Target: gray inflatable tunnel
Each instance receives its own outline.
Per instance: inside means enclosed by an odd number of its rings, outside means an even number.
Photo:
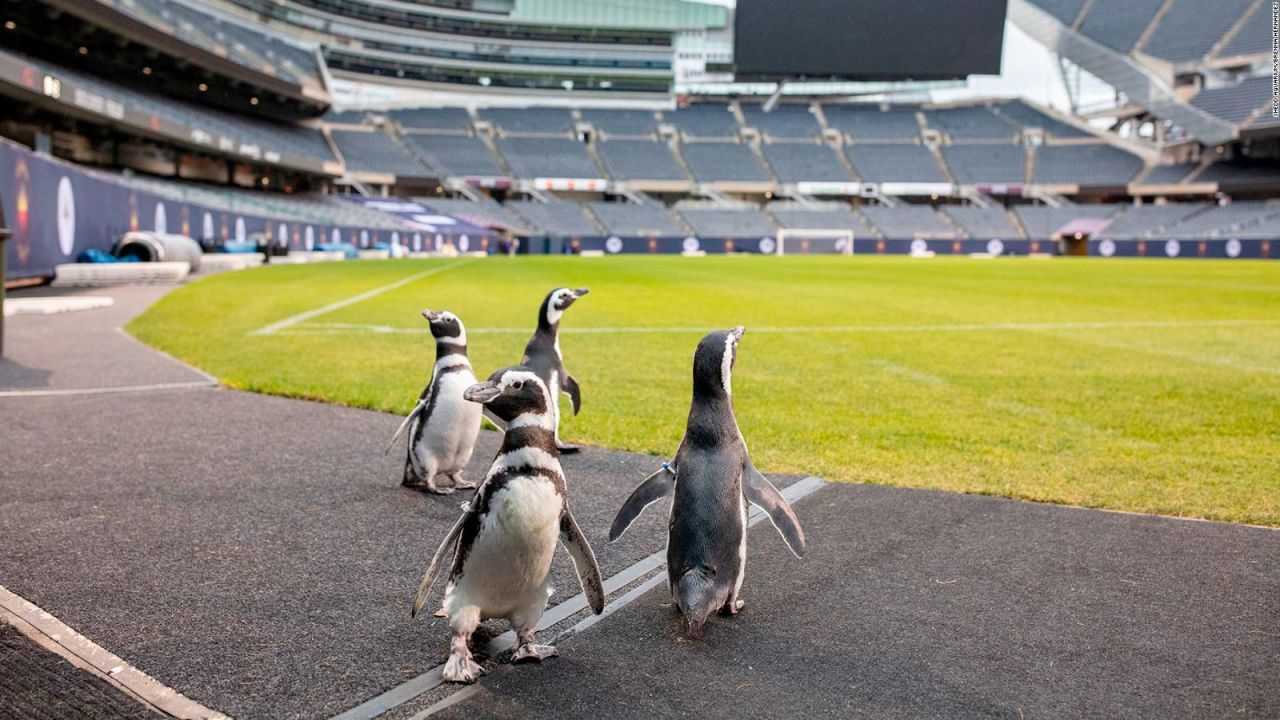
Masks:
[[[193,239],[183,235],[148,232],[131,232],[124,235],[113,247],[112,254],[118,257],[131,257],[143,262],[189,262],[191,273],[200,270],[202,254],[201,246]]]

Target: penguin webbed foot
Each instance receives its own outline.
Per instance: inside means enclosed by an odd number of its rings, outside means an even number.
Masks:
[[[468,656],[453,652],[449,657],[442,672],[443,679],[448,682],[471,684],[485,673],[484,668]]]
[[[557,449],[560,454],[572,454],[580,452],[580,446],[562,443],[557,443]]]
[[[460,473],[451,476],[452,482],[452,487],[456,489],[473,489],[477,487],[477,483],[465,480],[462,478]]]
[[[718,613],[722,616],[731,616],[735,615],[743,609],[745,605],[744,601],[740,599],[727,601],[724,606],[723,605]]]
[[[512,657],[512,663],[527,661],[539,662],[557,655],[557,651],[555,646],[528,642],[519,646],[514,653]]]

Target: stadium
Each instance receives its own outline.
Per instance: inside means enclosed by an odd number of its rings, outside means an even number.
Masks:
[[[0,717],[326,718],[940,716],[1280,716],[1280,415],[1280,93],[1275,3],[1253,0],[984,0],[966,3],[814,0],[3,0],[0,4],[0,423]],[[460,641],[453,601],[465,576],[466,518],[491,511],[503,460],[548,412],[561,516],[546,605],[525,629],[497,613]],[[722,384],[741,449],[738,583],[697,635],[674,576],[682,476],[700,396]],[[499,368],[537,369],[544,405],[508,418],[486,404],[483,426],[453,477],[481,483],[471,499],[411,479],[456,347],[473,378],[450,428],[511,385]],[[440,540],[458,556],[427,612],[409,617],[419,579]]]

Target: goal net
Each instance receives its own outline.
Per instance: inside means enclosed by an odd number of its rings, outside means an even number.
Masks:
[[[854,232],[850,229],[783,229],[778,231],[776,253],[780,256],[788,254],[830,254],[851,255],[854,251]]]

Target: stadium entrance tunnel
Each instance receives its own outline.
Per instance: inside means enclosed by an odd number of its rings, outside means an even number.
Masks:
[[[113,249],[112,254],[121,258],[132,258],[142,262],[177,262],[184,261],[189,263],[191,271],[197,271],[201,265],[202,251],[196,240],[181,235],[147,232],[130,232],[121,238]]]

